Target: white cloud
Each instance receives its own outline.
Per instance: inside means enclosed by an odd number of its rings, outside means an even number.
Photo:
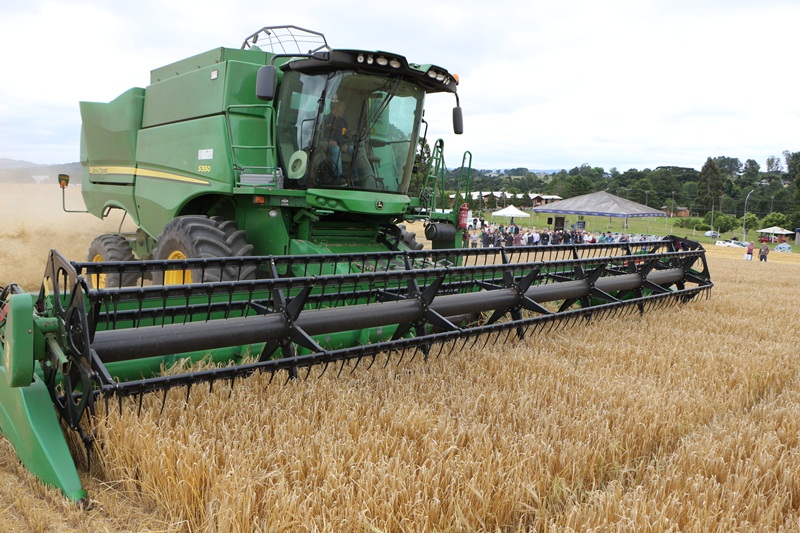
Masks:
[[[459,164],[463,150],[470,150],[477,168],[569,168],[585,163],[606,168],[653,167],[664,164],[700,167],[708,156],[724,155],[765,162],[767,156],[793,149],[800,120],[800,102],[795,96],[794,37],[800,7],[791,2],[624,0],[570,0],[423,2],[365,4],[354,0],[275,5],[239,0],[226,2],[167,0],[120,4],[98,1],[35,1],[8,10],[0,21],[0,47],[4,68],[0,90],[0,156],[51,163],[78,160],[79,100],[109,101],[130,87],[147,85],[150,70],[218,46],[238,47],[246,36],[267,24],[292,24],[324,32],[333,47],[387,50],[404,54],[410,61],[437,64],[460,75],[459,96],[464,109],[466,133],[461,137],[451,134],[452,97],[436,95],[428,100],[429,137],[445,139],[448,165]]]

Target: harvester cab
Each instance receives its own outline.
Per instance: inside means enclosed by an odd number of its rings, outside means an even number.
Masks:
[[[521,338],[568,323],[637,313],[684,303],[709,294],[712,284],[701,244],[675,237],[643,242],[463,248],[456,227],[468,223],[468,205],[448,211],[442,141],[435,141],[429,157],[419,158],[424,96],[438,92],[455,93],[456,78],[437,66],[412,64],[397,54],[329,49],[319,33],[301,33],[317,39],[308,52],[266,52],[258,47],[286,42],[278,35],[295,27],[266,28],[248,38],[241,50],[217,49],[153,71],[150,87],[130,90],[108,104],[82,103],[82,191],[88,211],[102,218],[109,209],[123,209],[138,226],[135,235],[109,234],[95,238],[86,261],[71,261],[51,250],[39,292],[27,292],[14,283],[0,289],[0,429],[29,471],[79,503],[87,498],[60,424],[79,434],[89,455],[94,448],[96,406],[147,395],[181,389],[186,396],[200,384],[230,383],[258,372],[290,379],[371,365],[446,353],[453,357],[466,347]],[[431,246],[421,247],[400,223],[424,219]],[[469,191],[469,170],[455,181],[456,197]],[[456,106],[454,129],[461,130],[460,109]],[[467,153],[460,168],[469,169]]]
[[[456,94],[455,130],[463,129],[456,91],[457,78],[441,67],[411,63],[396,53],[330,49],[322,34],[290,26],[263,28],[246,39],[241,49],[220,48],[153,70],[148,88],[132,88],[110,103],[81,102],[82,130],[83,197],[90,213],[103,218],[112,209],[123,209],[139,227],[135,235],[100,236],[91,249],[90,260],[167,259],[279,254],[322,254],[421,248],[402,223],[406,220],[421,220],[441,226],[435,245],[441,248],[456,248],[456,218],[439,215],[430,221],[431,207],[445,207],[443,143],[436,140],[432,152],[427,152],[423,115],[425,96],[437,93]],[[454,186],[464,194],[468,193],[469,169]]]

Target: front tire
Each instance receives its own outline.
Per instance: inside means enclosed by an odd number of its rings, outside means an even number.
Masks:
[[[179,216],[167,223],[158,239],[153,259],[164,260],[199,258],[218,258],[248,255],[252,253],[252,245],[248,245],[244,239],[244,233],[236,227],[235,222],[198,215]],[[255,275],[255,267],[244,267],[240,270],[235,266],[224,267],[194,268],[187,270],[172,270],[164,272],[155,282],[166,285],[253,279]]]
[[[104,234],[95,238],[89,247],[87,260],[93,262],[120,261],[135,261],[131,247],[127,239],[119,234]],[[87,276],[89,285],[95,288],[124,287],[137,285],[138,276],[134,273],[105,273]]]

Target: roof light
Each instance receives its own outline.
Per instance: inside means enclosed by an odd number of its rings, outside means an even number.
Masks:
[[[436,74],[435,70],[431,69],[427,72],[428,77],[436,79]]]
[[[436,80],[439,81],[443,81],[445,78],[443,73],[438,73],[436,76]]]
[[[363,54],[358,54],[357,58],[357,62],[359,63],[363,63],[365,60],[365,58]]]
[[[381,66],[385,66],[388,64],[388,60],[384,57],[383,56],[379,56],[376,60],[377,64]]]
[[[400,61],[396,59],[392,59],[389,63],[389,65],[393,68],[397,69],[401,67],[401,65]]]
[[[367,64],[371,65],[372,63],[373,65],[374,60],[372,55],[368,55],[370,56],[367,56]]]

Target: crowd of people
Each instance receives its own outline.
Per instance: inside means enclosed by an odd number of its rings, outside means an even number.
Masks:
[[[462,237],[463,246],[472,248],[483,247],[518,246],[568,244],[603,243],[645,241],[652,240],[657,237],[641,235],[630,235],[623,233],[600,232],[596,234],[582,229],[554,230],[547,228],[540,229],[520,227],[513,222],[507,225],[487,224],[477,221],[472,227],[477,229],[464,230]]]

